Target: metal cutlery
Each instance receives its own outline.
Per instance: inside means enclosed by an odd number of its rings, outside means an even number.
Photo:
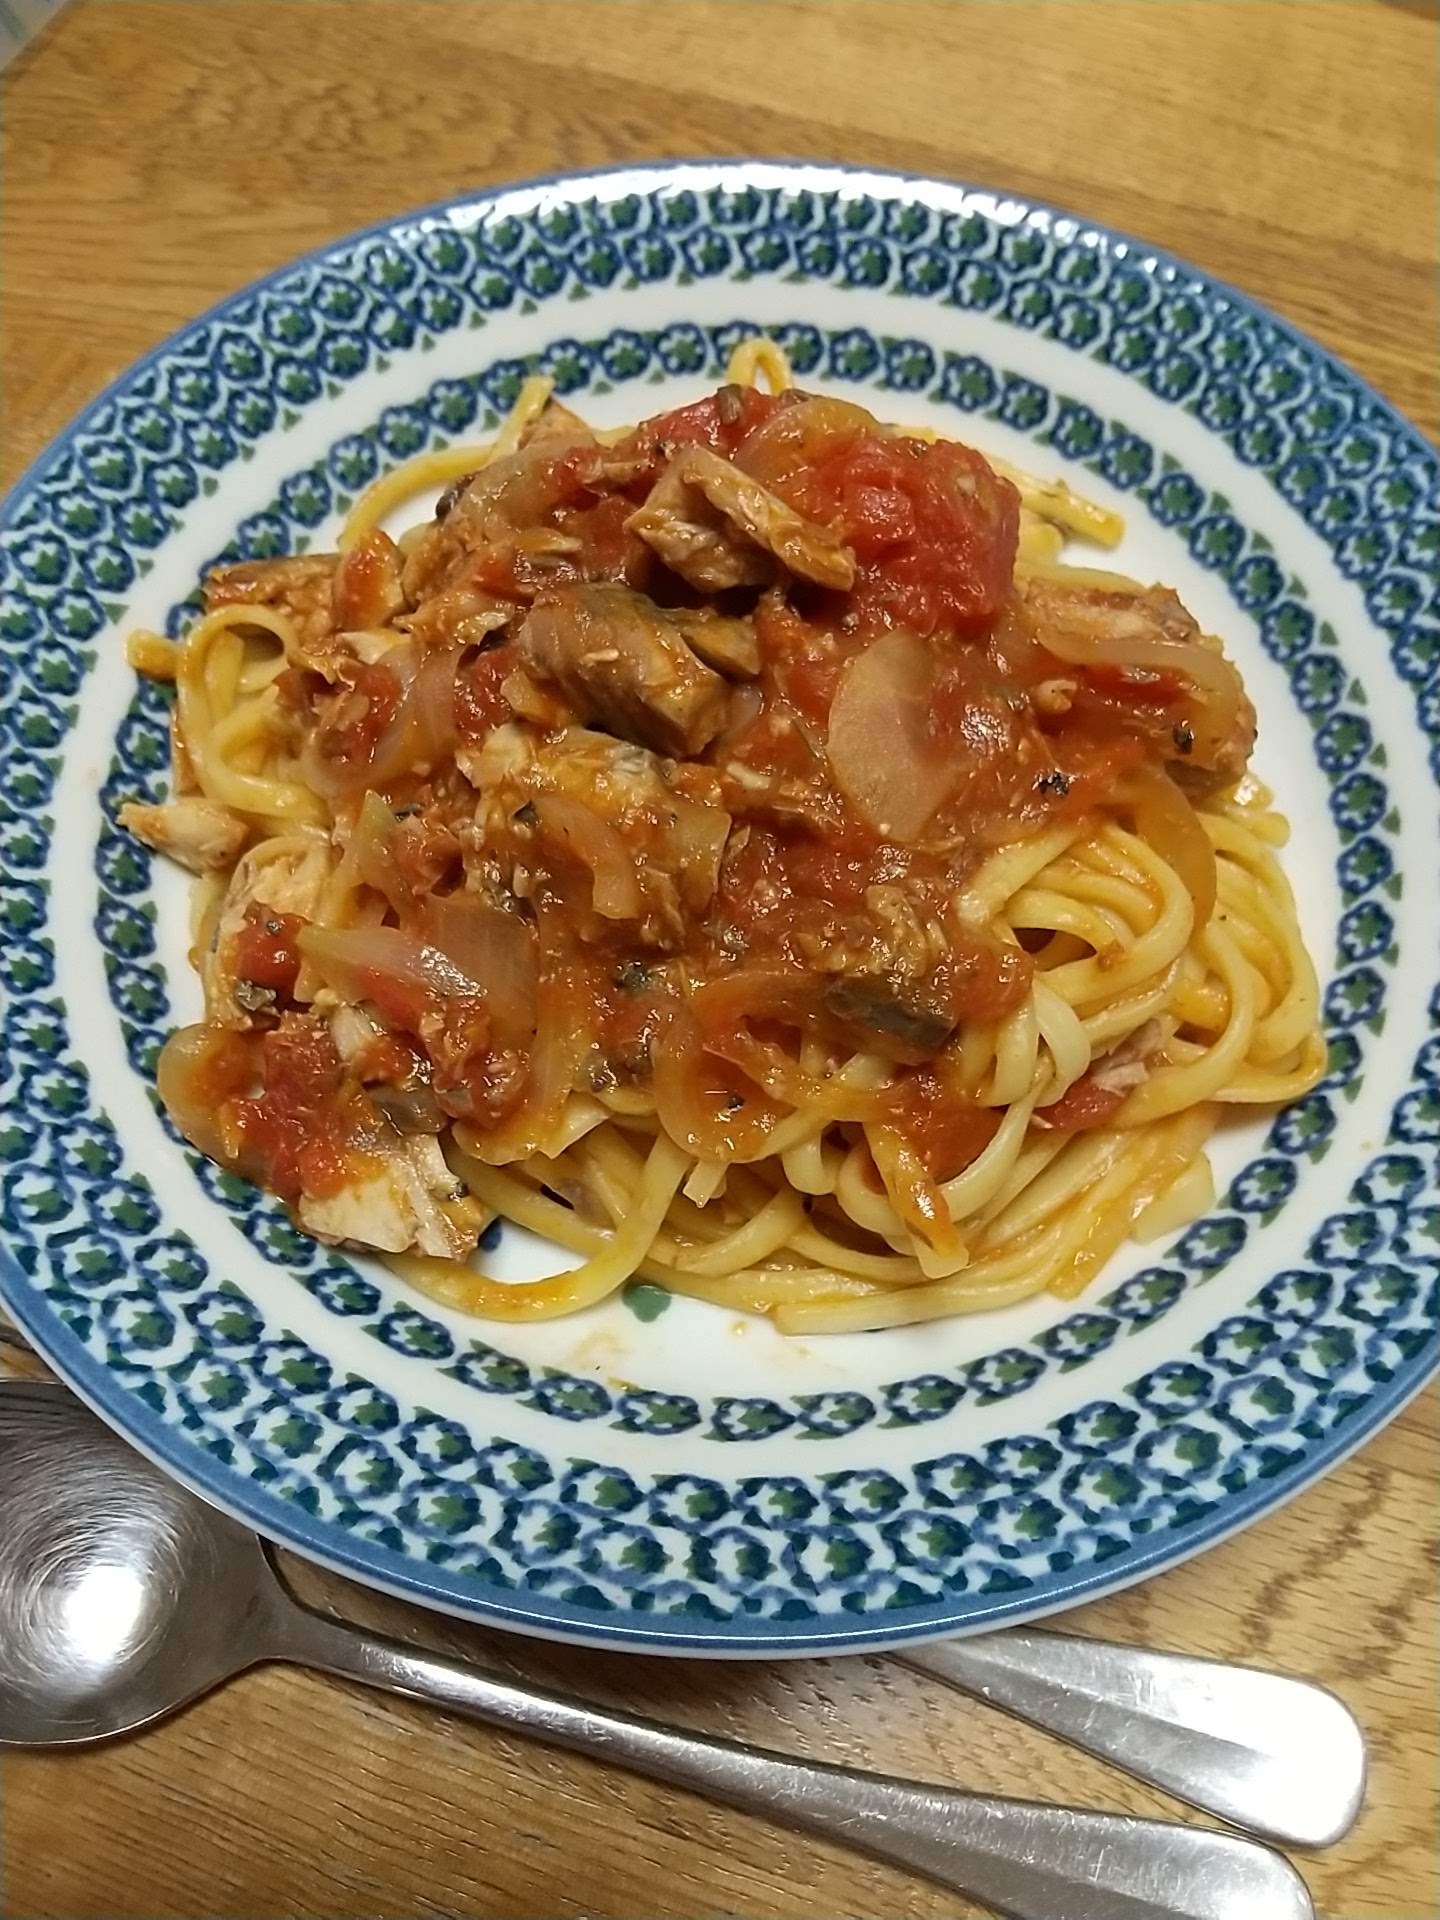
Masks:
[[[1009,1800],[768,1753],[589,1704],[443,1659],[308,1610],[280,1583],[257,1537],[163,1475],[57,1385],[21,1381],[0,1386],[0,1743],[53,1746],[99,1739],[145,1727],[252,1665],[272,1660],[311,1666],[584,1753],[859,1850],[930,1878],[1020,1920],[1314,1920],[1303,1883],[1281,1856],[1238,1836],[1143,1819]]]
[[[1313,1683],[1257,1669],[1048,1632],[1011,1629],[998,1633],[924,1645],[904,1654],[906,1663],[1068,1741],[1190,1804],[1262,1837],[1305,1848],[1330,1845],[1350,1829],[1362,1803],[1366,1770],[1365,1741],[1353,1714],[1336,1695]]]

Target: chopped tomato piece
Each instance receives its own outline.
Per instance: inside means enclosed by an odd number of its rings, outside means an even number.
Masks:
[[[258,904],[252,904],[247,910],[245,923],[233,939],[232,964],[236,977],[287,997],[293,992],[300,964],[300,953],[295,939],[304,923],[300,916],[279,912]]]
[[[512,640],[482,648],[463,657],[456,675],[454,705],[456,728],[462,740],[472,744],[482,742],[493,728],[513,718],[513,711],[501,691],[504,680],[517,664],[517,651]]]
[[[347,660],[339,666],[343,689],[336,693],[316,742],[325,760],[338,765],[355,765],[370,761],[377,743],[399,706],[403,691],[395,675],[381,664]]]
[[[328,1029],[315,1018],[286,1014],[278,1028],[264,1037],[259,1054],[263,1088],[255,1098],[235,1100],[230,1113],[241,1134],[248,1157],[253,1155],[263,1169],[265,1184],[287,1200],[304,1193],[321,1196],[337,1192],[352,1174],[353,1100],[346,1097],[345,1072]]]
[[[974,627],[993,618],[1003,606],[1011,584],[1018,539],[1018,494],[975,450],[950,442],[925,443],[900,435],[875,432],[845,440],[820,464],[795,474],[782,489],[798,510],[835,528],[855,552],[861,571],[852,600],[861,617],[907,628],[925,637],[940,630]]]

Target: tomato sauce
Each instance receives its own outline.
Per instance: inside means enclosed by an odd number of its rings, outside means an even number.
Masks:
[[[513,711],[502,692],[503,683],[518,663],[518,651],[512,639],[496,644],[483,646],[463,657],[456,676],[454,699],[455,729],[466,744],[479,744],[497,726],[513,718]]]
[[[920,1068],[905,1076],[897,1088],[888,1115],[920,1158],[931,1180],[946,1182],[968,1167],[990,1143],[1001,1124],[1003,1111],[979,1106],[954,1092],[933,1069]]]
[[[597,1015],[596,1040],[608,1069],[622,1082],[648,1079],[650,1050],[663,1018],[671,990],[662,973],[641,963],[620,961],[593,976],[590,984]]]
[[[317,746],[324,760],[338,767],[358,767],[373,759],[375,746],[394,717],[402,697],[402,689],[395,675],[381,664],[348,659],[338,669],[344,690],[332,696],[334,705],[318,731]]]
[[[372,1005],[386,1023],[407,1033],[417,1033],[424,1017],[434,1004],[434,997],[425,986],[411,980],[400,978],[380,968],[365,968],[357,971],[356,986],[362,999]]]
[[[300,965],[300,953],[295,939],[305,922],[299,916],[279,912],[261,905],[253,905],[247,909],[245,922],[234,937],[230,952],[231,965],[238,978],[288,998],[293,992]]]
[[[729,459],[750,435],[790,401],[755,388],[731,386],[641,424],[616,450],[620,456],[632,455],[658,461],[691,444],[705,446]]]
[[[337,1192],[356,1176],[353,1103],[344,1099],[345,1071],[326,1027],[311,1017],[288,1015],[277,1029],[265,1035],[260,1046],[261,1091],[255,1097],[235,1100],[230,1113],[244,1143],[245,1159],[258,1162],[265,1185],[291,1201],[303,1192],[320,1198]]]
[[[1027,998],[1033,976],[1033,964],[1027,954],[1015,947],[1003,946],[982,930],[956,930],[934,976],[936,988],[958,1023],[993,1024],[1019,1008]]]
[[[848,605],[862,622],[901,626],[924,637],[940,632],[973,629],[996,616],[1008,595],[1018,541],[1018,494],[979,454],[963,446],[871,432],[856,435],[787,480],[779,489],[801,513],[835,527],[854,551],[860,572]]]
[[[400,586],[400,556],[393,540],[380,529],[372,529],[341,556],[331,591],[336,625],[343,631],[380,627],[404,604]]]
[[[608,494],[593,502],[560,509],[554,518],[561,534],[579,544],[567,558],[578,577],[590,580],[630,578],[646,551],[638,537],[625,531],[625,523],[634,510],[634,503],[623,494]]]
[[[507,886],[537,950],[540,979],[572,978],[582,1057],[595,1086],[664,1082],[664,1037],[684,1030],[698,1095],[742,1132],[766,1107],[759,1080],[767,1049],[794,1057],[797,1033],[886,1058],[896,1078],[881,1115],[932,1184],[952,1179],[986,1149],[1001,1121],[946,1079],[947,1049],[965,1027],[993,1026],[1025,1003],[1035,975],[1032,956],[959,918],[954,903],[990,852],[1050,825],[1114,805],[1131,777],[1180,753],[1195,688],[1177,675],[1070,663],[1045,645],[1035,577],[1015,587],[1019,494],[973,449],[884,431],[857,407],[729,386],[642,424],[613,447],[586,440],[525,448],[498,497],[452,501],[433,542],[446,567],[432,634],[412,638],[445,703],[452,660],[454,737],[470,748],[514,723],[537,760],[554,753],[572,714],[630,744],[658,737],[626,722],[684,676],[625,674],[645,648],[621,620],[547,680],[525,649],[525,610],[548,588],[601,580],[641,588],[674,619],[647,618],[666,635],[700,604],[720,618],[709,632],[753,620],[755,651],[722,661],[726,719],[687,760],[637,753],[608,771],[555,772],[553,785],[478,796],[442,750],[415,755],[426,817],[405,821],[391,837],[401,929],[425,939],[422,902],[457,885]],[[843,594],[773,566],[770,579],[708,595],[627,529],[676,450],[708,447],[845,544],[855,562],[854,587]],[[368,1108],[321,1021],[287,1013],[226,1065],[225,1104],[266,1183],[285,1196],[333,1192],[353,1175]],[[477,1121],[501,1117],[521,1096],[529,1063],[512,1033],[497,1045],[484,997],[369,965],[352,988],[388,1030],[364,1063],[382,1078],[427,1075],[445,1112]],[[296,668],[278,676],[282,701],[315,712],[318,754],[343,768],[366,768],[406,694],[384,661],[344,660],[338,687]],[[287,1001],[297,985],[299,918],[255,907],[233,941],[235,975]],[[357,627],[382,618],[399,579],[398,549],[378,534],[347,554],[335,581],[335,615]],[[1036,1119],[1061,1132],[1107,1125],[1127,1096],[1088,1075]],[[653,796],[658,781],[663,803],[700,802],[726,812],[701,888],[708,824],[671,843]],[[597,814],[592,860],[545,836],[545,802],[558,797]],[[455,629],[474,587],[516,604],[503,631],[463,650]],[[895,781],[869,805],[870,741],[912,793],[913,832],[894,808]],[[700,545],[733,537],[706,499],[680,525]],[[586,668],[608,671],[624,696],[585,707]],[[843,735],[855,711],[859,778],[845,775]],[[682,568],[684,540],[665,555]]]

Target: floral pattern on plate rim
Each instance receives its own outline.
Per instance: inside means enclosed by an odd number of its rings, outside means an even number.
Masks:
[[[1200,276],[1045,211],[905,181],[789,183],[814,171],[759,168],[765,187],[691,189],[677,169],[642,193],[577,182],[575,202],[421,217],[340,245],[228,303],[129,374],[16,489],[1,530],[0,649],[24,687],[5,701],[3,803],[6,1029],[3,1227],[25,1277],[6,1275],[6,1298],[65,1370],[157,1453],[302,1548],[446,1604],[601,1638],[755,1649],[878,1640],[1027,1612],[1163,1562],[1259,1508],[1378,1421],[1434,1364],[1439,1096],[1433,1039],[1391,1108],[1388,1140],[1295,1263],[1187,1353],[1039,1430],[915,1463],[911,1476],[853,1466],[722,1479],[715,1470],[642,1476],[568,1453],[582,1426],[733,1442],[849,1436],[871,1424],[917,1426],[1027,1390],[1041,1370],[1082,1366],[1216,1272],[1277,1215],[1363,1079],[1367,1041],[1384,1026],[1401,870],[1385,749],[1330,629],[1271,547],[1159,444],[1035,379],[906,335],[799,323],[779,328],[799,367],[995,417],[1134,493],[1252,613],[1313,729],[1337,835],[1343,918],[1326,1004],[1332,1071],[1318,1093],[1280,1117],[1219,1208],[1154,1266],[1020,1347],[872,1393],[697,1401],[537,1370],[402,1303],[385,1311],[365,1275],[295,1236],[279,1211],[208,1168],[202,1178],[259,1249],[391,1350],[482,1390],[559,1420],[556,1457],[406,1404],[275,1328],[178,1233],[97,1107],[54,998],[43,871],[53,779],[96,638],[178,519],[215,489],[215,475],[367,368],[518,304],[538,341],[559,304],[612,286],[826,280],[994,314],[1106,363],[1192,416],[1271,481],[1360,588],[1437,757],[1434,463],[1416,434],[1320,351]],[[270,508],[236,530],[244,551],[290,547],[374,469],[504,406],[530,362],[510,357],[432,387],[284,480]],[[102,826],[96,928],[132,1065],[147,1072],[166,1019],[145,856]],[[554,337],[536,355],[564,392],[717,369],[743,320]],[[153,780],[163,762],[160,700],[143,690],[120,725],[106,803]]]

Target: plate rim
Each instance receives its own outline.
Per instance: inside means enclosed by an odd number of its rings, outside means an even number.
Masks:
[[[42,1344],[10,1292],[11,1273],[21,1271],[7,1247],[0,1247],[0,1300],[56,1376],[119,1436],[204,1502],[281,1549],[369,1588],[454,1618],[543,1640],[653,1656],[767,1660],[873,1654],[1041,1622],[1125,1590],[1201,1556],[1289,1503],[1363,1448],[1440,1374],[1440,1335],[1429,1363],[1413,1376],[1397,1376],[1369,1403],[1385,1402],[1373,1420],[1357,1428],[1334,1428],[1321,1448],[1285,1474],[1254,1482],[1221,1511],[1181,1537],[1158,1535],[1117,1574],[1107,1574],[1107,1561],[1094,1562],[1059,1595],[1044,1595],[1027,1606],[1013,1594],[998,1593],[971,1609],[965,1621],[894,1622],[882,1631],[879,1614],[865,1627],[819,1627],[835,1616],[814,1616],[801,1623],[804,1633],[775,1632],[771,1622],[724,1621],[725,1634],[687,1631],[650,1620],[632,1629],[621,1615],[593,1628],[567,1621],[568,1602],[556,1601],[554,1614],[534,1606],[540,1596],[526,1595],[526,1605],[493,1601],[478,1593],[464,1605],[425,1583],[414,1560],[417,1577],[391,1579],[373,1567],[305,1536],[310,1530],[299,1517],[287,1532],[276,1529],[271,1508],[251,1513],[250,1482],[236,1478],[237,1494],[220,1491],[194,1466],[204,1460],[198,1448],[173,1449],[153,1443],[152,1431],[168,1438],[178,1431],[162,1421],[130,1423],[111,1401],[117,1377],[77,1346],[76,1365]],[[128,1404],[135,1399],[121,1388],[114,1397]],[[336,1538],[339,1530],[326,1527],[324,1541]]]
[[[847,1626],[844,1616],[817,1615],[782,1623],[736,1617],[698,1632],[671,1627],[664,1616],[595,1616],[595,1625],[577,1625],[569,1602],[512,1590],[501,1602],[479,1593],[462,1604],[427,1584],[423,1562],[407,1561],[408,1577],[391,1581],[368,1564],[333,1550],[344,1534],[295,1508],[289,1530],[276,1528],[273,1496],[257,1485],[252,1514],[249,1483],[217,1472],[211,1485],[206,1456],[158,1414],[136,1419],[136,1396],[48,1312],[31,1314],[29,1278],[8,1246],[0,1246],[0,1298],[41,1354],[76,1393],[131,1443],[201,1497],[277,1543],[370,1586],[451,1614],[552,1639],[658,1653],[758,1658],[875,1649],[992,1628],[998,1615],[1008,1624],[1040,1618],[1131,1585],[1193,1557],[1285,1503],[1363,1446],[1440,1372],[1440,1340],[1368,1396],[1357,1427],[1334,1427],[1286,1472],[1247,1485],[1219,1510],[1182,1532],[1160,1533],[1126,1554],[1124,1572],[1110,1572],[1106,1560],[1066,1570],[1063,1593],[1046,1593],[1027,1606],[1021,1594],[968,1595],[965,1621],[886,1622],[882,1613]],[[26,466],[0,503],[0,527],[7,526],[39,478],[106,407],[186,339],[275,284],[363,242],[476,209],[477,219],[506,199],[554,186],[572,204],[598,184],[633,177],[638,192],[653,193],[735,173],[772,172],[764,187],[803,176],[819,191],[873,181],[935,204],[935,191],[985,198],[992,212],[1013,207],[1016,227],[1037,214],[1101,238],[1115,257],[1137,256],[1137,264],[1153,275],[1185,274],[1333,368],[1379,408],[1430,470],[1438,456],[1420,430],[1364,376],[1292,321],[1209,271],[1118,228],[1030,196],[936,175],[834,162],[730,156],[642,160],[582,171],[555,171],[458,194],[389,215],[327,241],[243,284],[174,329],[116,375]],[[931,1605],[937,1615],[956,1606],[957,1596]]]
[[[0,496],[0,527],[6,523],[13,503],[52,456],[60,452],[114,396],[183,338],[288,275],[317,264],[336,251],[388,233],[401,224],[417,223],[505,197],[553,186],[571,187],[624,176],[763,167],[791,173],[810,171],[851,180],[871,178],[891,183],[988,196],[996,202],[1071,223],[1139,253],[1161,266],[1192,275],[1339,368],[1407,434],[1418,453],[1434,464],[1440,457],[1422,432],[1370,379],[1296,323],[1240,287],[1185,258],[1106,221],[1086,215],[1052,201],[952,177],[855,163],[729,154],[710,158],[692,156],[626,162],[575,172],[557,170],[452,195],[397,212],[335,235],[235,288],[172,329],[119,372],[37,452]]]

